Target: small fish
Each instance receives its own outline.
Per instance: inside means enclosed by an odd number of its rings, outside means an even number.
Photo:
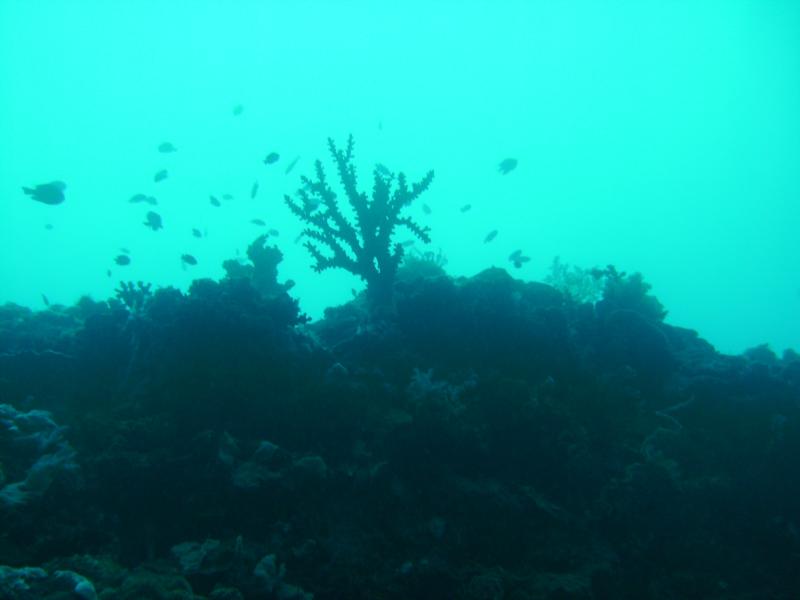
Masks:
[[[122,247],[121,246],[120,251],[124,254],[128,255],[130,254],[130,250],[128,248]]]
[[[498,234],[498,230],[494,229],[487,233],[483,241],[484,243],[488,243],[495,239]]]
[[[461,213],[465,213],[472,209],[472,205],[470,204],[466,204],[462,206],[459,209]]]
[[[521,268],[522,265],[530,261],[530,257],[524,256],[521,250],[514,250],[509,257],[509,261],[513,264],[515,268]]]
[[[232,112],[234,116],[240,116],[242,113],[244,109],[243,105],[239,104],[238,104],[233,107]]]
[[[121,266],[125,266],[130,265],[131,261],[130,257],[125,254],[121,254],[117,256],[116,256],[114,260],[116,264]]]
[[[289,174],[291,172],[298,162],[300,158],[299,154],[289,163],[285,170],[285,174]]]
[[[430,215],[432,211],[431,212],[431,208],[427,204],[423,204],[422,207],[423,211],[426,215]]]
[[[384,177],[392,177],[393,173],[382,163],[376,163],[375,168],[375,172],[379,174]]]
[[[280,235],[278,230],[273,228],[274,229],[270,229],[267,231],[268,235],[275,237],[277,237]]]
[[[400,243],[403,248],[407,248],[412,246],[416,243],[415,242],[414,240],[406,240]]]
[[[315,198],[306,197],[303,201],[304,201],[304,205],[308,210],[313,211],[317,209],[321,204],[319,200]]]
[[[33,188],[25,187],[22,188],[23,192],[34,200],[49,205],[57,205],[63,203],[65,199],[64,191],[66,187],[65,183],[61,181],[54,181],[52,182],[38,185]]]
[[[255,198],[258,192],[259,187],[259,183],[257,182],[258,181],[254,182],[251,188],[250,194],[250,198],[253,199]]]
[[[162,142],[158,147],[158,151],[162,153],[172,153],[177,151],[177,148],[170,142]]]
[[[107,277],[110,278],[112,277],[112,272],[109,268],[106,272]]]
[[[50,307],[50,302],[48,298],[45,294],[42,293],[41,295],[43,302],[46,305],[44,306]]]
[[[157,183],[162,181],[166,179],[168,176],[168,172],[166,169],[162,169],[155,174],[153,178],[153,181]]]
[[[144,225],[150,228],[154,231],[156,231],[163,228],[162,218],[159,214],[153,211],[149,211],[146,216],[146,220],[144,223]]]
[[[280,156],[279,154],[275,152],[270,152],[266,157],[263,162],[267,165],[273,164],[275,163],[279,160]]]
[[[197,238],[202,238],[203,236],[202,232],[198,229],[197,228],[193,228],[192,231],[193,236]]]
[[[513,158],[507,158],[500,162],[498,166],[498,170],[501,174],[505,175],[512,171],[516,168],[518,163],[517,159]]]
[[[229,193],[225,193],[227,194],[223,194],[222,197],[225,200],[231,200],[233,199],[233,195]]]
[[[130,203],[141,203],[143,202],[152,205],[157,205],[157,199],[154,197],[139,193],[132,196],[129,200]]]
[[[528,257],[520,257],[520,259],[513,261],[512,262],[515,268],[521,268],[523,264],[529,261],[531,259]]]
[[[266,224],[264,220],[258,218],[250,219],[250,223],[259,226],[265,226]]]
[[[184,254],[181,256],[181,260],[183,264],[193,266],[197,265],[197,260],[193,255],[189,254]]]
[[[221,205],[220,201],[214,196],[212,194],[210,197],[210,202],[213,206],[218,207],[222,206]]]
[[[51,223],[47,223],[45,226],[45,229],[49,231],[53,230],[53,225]]]

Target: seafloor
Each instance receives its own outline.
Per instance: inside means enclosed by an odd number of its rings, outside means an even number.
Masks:
[[[790,351],[779,358],[763,346],[739,356],[722,355],[693,331],[664,324],[664,311],[639,278],[612,273],[598,302],[583,301],[563,287],[518,281],[502,269],[488,269],[471,278],[451,279],[430,257],[407,261],[398,273],[392,313],[378,316],[369,311],[363,294],[314,323],[302,317],[288,287],[275,277],[280,251],[264,248],[250,254],[256,264],[229,264],[225,280],[197,280],[188,293],[127,283],[111,301],[83,301],[38,312],[10,304],[0,308],[0,565],[0,596],[4,599],[400,599],[796,599],[800,590],[800,356]]]

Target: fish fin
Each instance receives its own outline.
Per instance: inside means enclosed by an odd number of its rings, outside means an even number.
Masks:
[[[27,187],[22,187],[23,192],[28,195],[31,196],[35,195],[35,190],[31,188]]]

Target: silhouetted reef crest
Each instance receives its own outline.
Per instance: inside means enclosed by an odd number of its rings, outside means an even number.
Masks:
[[[4,523],[0,561],[0,593],[24,582],[45,599],[92,587],[100,598],[444,598],[743,598],[787,598],[797,572],[800,477],[800,357],[789,351],[780,358],[763,346],[739,356],[723,356],[694,332],[664,323],[665,311],[641,277],[606,268],[580,275],[597,278],[600,287],[572,282],[568,287],[518,280],[501,268],[489,268],[471,277],[450,278],[435,255],[405,256],[391,278],[392,311],[377,312],[367,291],[313,323],[301,312],[290,283],[277,281],[281,251],[261,236],[249,247],[245,262],[227,261],[224,280],[197,279],[187,291],[122,282],[115,298],[34,312],[15,305],[0,306],[0,398],[6,425],[0,431],[0,513]]]

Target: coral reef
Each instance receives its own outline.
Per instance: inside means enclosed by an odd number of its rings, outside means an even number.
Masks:
[[[227,260],[222,264],[229,280],[244,278],[250,280],[254,288],[265,298],[274,298],[283,295],[295,285],[292,279],[282,283],[277,282],[278,272],[277,268],[283,257],[282,252],[275,246],[271,246],[267,244],[269,236],[264,234],[253,241],[248,248],[247,254],[250,264],[234,260]]]
[[[137,314],[142,312],[148,300],[152,297],[151,284],[140,281],[136,282],[138,283],[121,281],[118,289],[115,290],[116,298],[132,313]]]
[[[450,278],[435,255],[415,256],[398,270],[393,292],[396,315],[390,327],[370,329],[362,296],[308,324],[277,274],[280,253],[259,239],[248,254],[249,264],[229,263],[223,281],[197,280],[186,294],[170,288],[156,290],[140,303],[132,286],[121,287],[132,301],[91,302],[36,312],[8,305],[0,308],[0,498],[0,597],[13,599],[282,600],[493,598],[558,600],[793,599],[800,588],[800,355],[758,347],[740,356],[723,356],[694,332],[663,322],[664,309],[640,276],[601,269],[602,298],[578,300],[595,289],[564,277],[568,294],[543,283],[522,281],[495,267],[470,277]]]
[[[78,468],[75,462],[75,452],[64,437],[64,428],[54,422],[50,413],[40,410],[22,412],[7,404],[0,404],[0,456],[3,460],[0,464],[0,510],[20,506],[44,495],[56,479],[72,476]]]
[[[291,211],[309,226],[302,234],[308,238],[304,244],[315,260],[314,268],[318,273],[331,268],[343,269],[363,279],[367,285],[367,294],[371,307],[380,311],[391,309],[395,275],[404,255],[403,245],[391,241],[397,227],[407,227],[421,242],[430,243],[429,229],[400,214],[429,187],[434,175],[431,170],[419,181],[409,185],[403,172],[394,174],[377,165],[373,172],[373,188],[371,198],[358,190],[356,171],[353,159],[353,138],[351,134],[345,149],[337,148],[333,140],[328,138],[328,147],[335,164],[347,199],[355,217],[355,224],[350,222],[341,209],[338,197],[329,184],[321,162],[315,162],[316,179],[302,178],[302,186],[296,193],[296,200],[286,194],[285,200]],[[324,254],[319,245],[326,246],[329,252]]]

